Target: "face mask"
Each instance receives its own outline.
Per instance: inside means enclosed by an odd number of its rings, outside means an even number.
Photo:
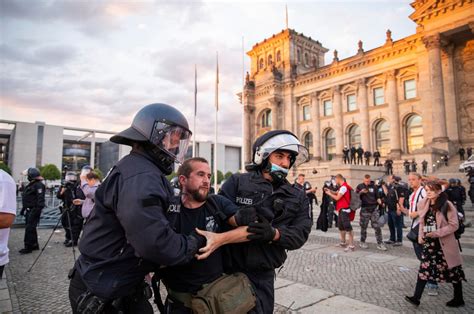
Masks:
[[[272,178],[274,183],[280,183],[284,181],[289,171],[288,169],[284,168],[274,164],[271,164],[270,173],[269,173]]]

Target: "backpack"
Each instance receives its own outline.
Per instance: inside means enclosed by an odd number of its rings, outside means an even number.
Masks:
[[[352,211],[354,211],[358,210],[361,206],[361,200],[359,194],[353,189],[349,186],[348,187],[350,191],[350,207]]]
[[[458,219],[458,224],[459,224],[458,228],[455,232],[454,234],[456,239],[458,240],[462,237],[461,236],[465,231],[465,227],[464,223],[462,219],[460,219],[459,215],[457,215]],[[448,221],[447,210],[447,203],[445,203],[444,207],[443,205],[442,213],[443,213],[446,220]]]

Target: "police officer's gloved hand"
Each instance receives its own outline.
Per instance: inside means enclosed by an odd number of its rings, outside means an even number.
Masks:
[[[22,208],[21,212],[20,210],[20,215],[23,216],[25,215],[26,208]]]
[[[252,207],[245,207],[240,209],[239,209],[234,216],[237,225],[240,226],[244,226],[248,225],[252,222],[253,222],[257,221],[258,217],[257,216],[257,212],[256,208]]]
[[[207,241],[205,237],[201,235],[200,235],[195,231],[197,230],[193,230],[190,234],[189,237],[190,237],[196,240],[197,245],[197,249],[199,249],[205,246]]]
[[[247,231],[252,234],[247,236],[248,239],[267,243],[272,241],[274,238],[276,233],[276,229],[272,227],[272,225],[266,219],[262,217],[262,222],[251,222],[248,226]]]

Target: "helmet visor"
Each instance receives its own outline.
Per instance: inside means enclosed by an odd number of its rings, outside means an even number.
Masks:
[[[173,125],[163,121],[156,121],[154,127],[153,132],[151,138],[151,143],[160,148],[164,152],[174,159],[174,161],[178,163],[182,163],[188,147],[191,135],[190,131],[182,127],[175,125]]]
[[[294,136],[290,134],[279,134],[279,135],[272,137],[261,146],[260,150],[263,151],[263,159],[268,158],[270,154],[277,150],[283,150],[291,152],[295,158],[293,165],[298,166],[305,162],[309,161],[309,154],[308,150],[305,146],[301,145],[300,141]]]

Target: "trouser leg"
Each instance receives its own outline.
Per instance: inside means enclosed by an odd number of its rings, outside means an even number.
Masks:
[[[362,208],[360,214],[360,224],[359,222],[361,229],[360,231],[361,235],[360,240],[361,242],[365,242],[367,237],[367,229],[370,218],[370,213],[367,212],[367,210],[368,209]]]
[[[415,299],[420,300],[422,296],[423,292],[427,282],[426,280],[422,280],[418,277],[415,289],[415,291],[414,295]]]
[[[25,247],[31,249],[39,246],[38,243],[37,230],[37,226],[39,222],[41,213],[41,210],[33,209],[31,209],[26,215],[26,221],[24,241]]]
[[[264,272],[252,272],[246,273],[249,279],[252,283],[256,293],[257,303],[256,307],[250,313],[262,313],[266,314],[269,313],[273,313],[274,305],[274,289],[275,271],[266,271]]]
[[[371,225],[375,232],[375,234],[376,240],[378,244],[382,244],[383,240],[382,236],[382,232],[378,222],[380,215],[379,211],[376,207],[371,214]]]
[[[390,239],[391,241],[395,241],[395,229],[394,214],[396,215],[393,211],[389,211],[388,214],[388,225],[390,233]]]
[[[453,283],[454,293],[454,300],[459,301],[463,301],[463,295],[462,286],[462,282],[460,281],[461,282]]]

